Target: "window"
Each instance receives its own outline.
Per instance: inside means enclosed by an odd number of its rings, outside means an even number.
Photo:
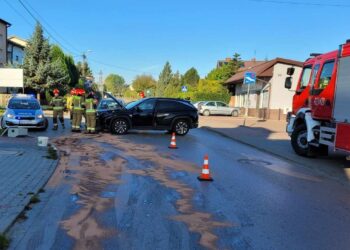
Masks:
[[[217,106],[220,107],[227,107],[227,105],[226,104],[221,102],[217,102]]]
[[[309,83],[312,70],[311,66],[308,66],[303,69],[303,70],[300,86],[300,88],[304,88],[307,87],[308,83]]]
[[[177,108],[174,106],[177,104],[171,101],[159,101],[157,105],[157,110],[161,112],[164,112],[171,111]]]
[[[39,103],[35,100],[29,100],[11,99],[8,106],[9,109],[18,109],[35,110],[39,110],[40,108],[40,107]]]
[[[154,109],[155,103],[155,99],[149,99],[151,100],[147,100],[138,105],[138,108],[142,111],[152,111]]]
[[[214,102],[209,102],[204,105],[206,106],[214,106],[215,107],[216,106]]]
[[[320,64],[317,64],[316,66],[315,64],[312,75],[311,86],[314,86],[316,78],[317,78],[318,73],[320,66]]]
[[[333,61],[329,61],[331,62],[326,62],[323,66],[320,77],[319,82],[319,88],[322,89],[326,88],[330,82],[331,80],[332,75],[335,62]]]
[[[112,110],[118,109],[120,108],[119,104],[114,101],[115,100],[109,99],[103,99],[99,104],[98,109],[103,109],[101,110],[105,109]]]

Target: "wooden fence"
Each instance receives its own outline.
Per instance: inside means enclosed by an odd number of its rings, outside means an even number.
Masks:
[[[12,95],[8,94],[0,94],[0,107],[5,107],[7,105],[8,101]]]

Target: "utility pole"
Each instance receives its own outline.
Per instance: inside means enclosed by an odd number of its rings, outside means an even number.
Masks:
[[[99,88],[102,93],[103,91],[103,73],[101,69],[98,75],[99,75]]]
[[[85,77],[86,75],[86,55],[84,52],[82,55],[83,62],[82,67],[82,76]]]

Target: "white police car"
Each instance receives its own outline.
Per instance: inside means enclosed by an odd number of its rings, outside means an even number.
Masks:
[[[46,130],[48,126],[48,121],[44,114],[42,109],[38,101],[34,97],[30,95],[19,94],[13,96],[9,101],[5,112],[1,119],[0,124],[2,128],[11,127],[38,128],[36,129]]]

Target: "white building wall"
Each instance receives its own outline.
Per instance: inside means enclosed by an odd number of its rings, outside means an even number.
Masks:
[[[21,48],[16,46],[13,46],[13,48],[12,61],[14,65],[21,64],[23,64],[24,54],[24,49]]]
[[[288,77],[287,70],[292,65],[281,64],[283,63],[279,63],[274,66],[273,73],[273,77],[271,81],[270,100],[270,109],[283,109],[285,113],[292,110],[292,103],[294,92],[296,88],[302,68],[294,65],[295,71],[293,76],[292,87],[290,91],[284,87],[286,77]]]

